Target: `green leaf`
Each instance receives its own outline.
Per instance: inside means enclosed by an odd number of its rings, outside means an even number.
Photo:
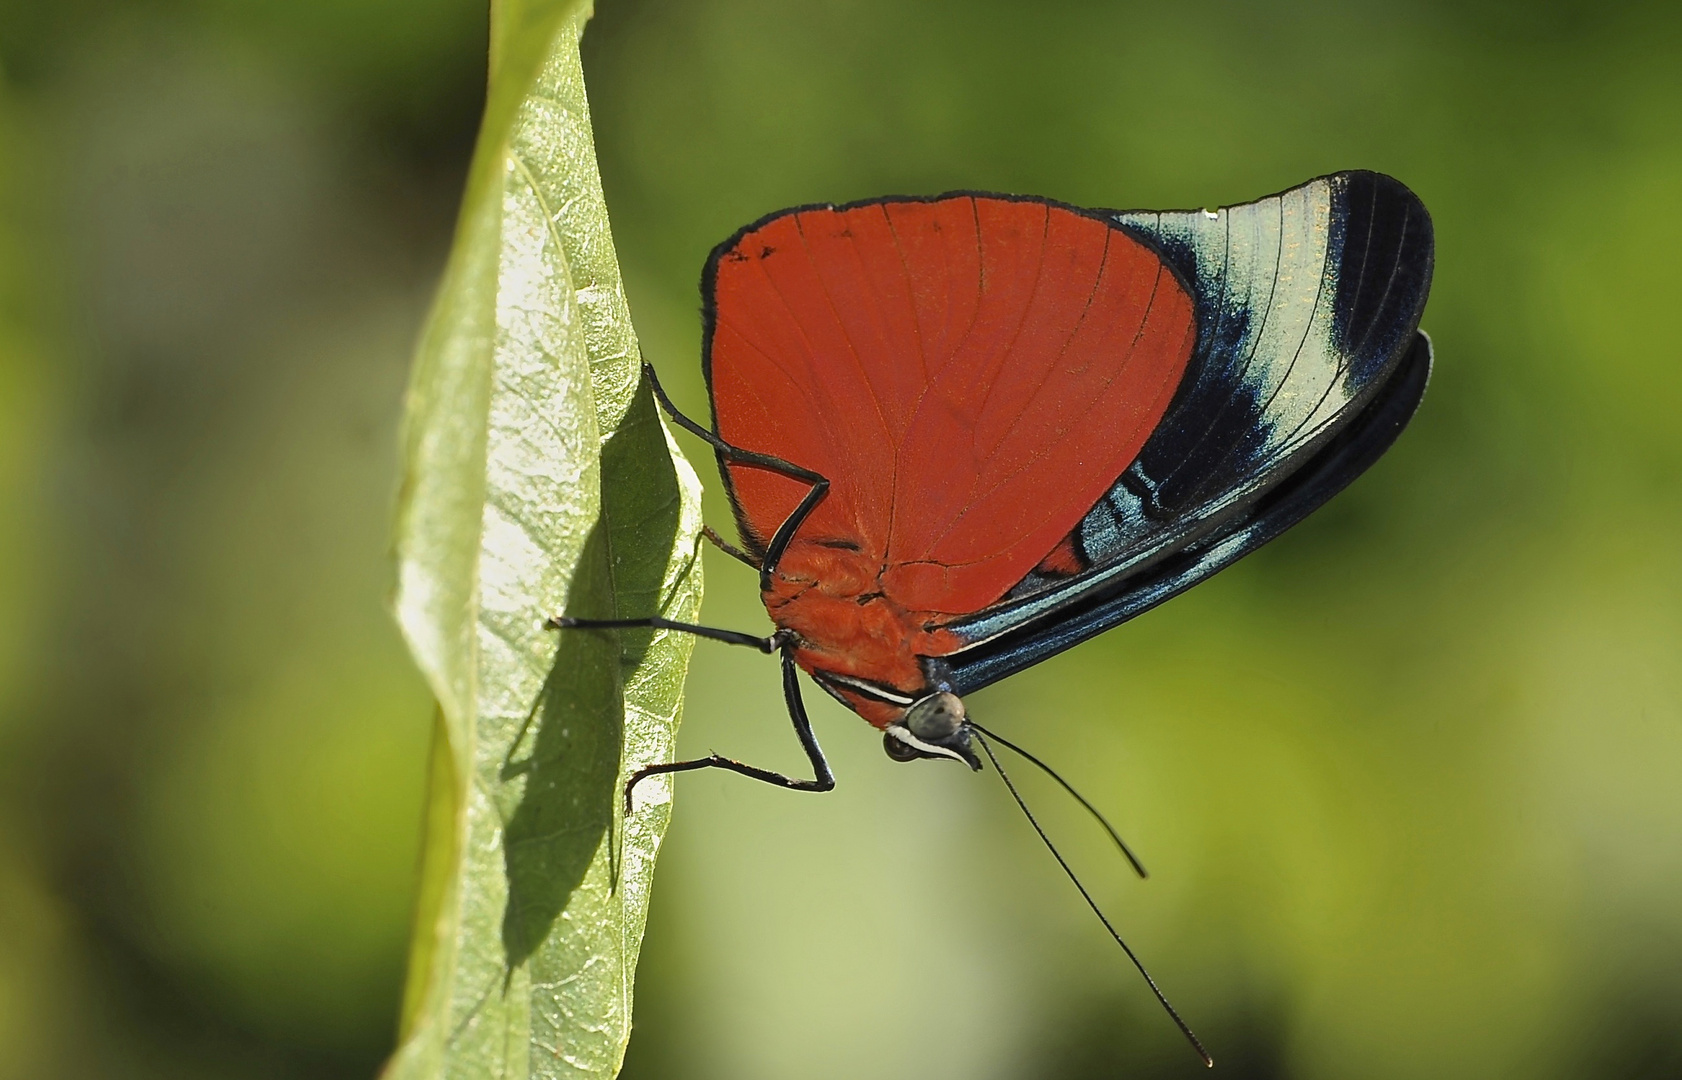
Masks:
[[[406,474],[398,508],[396,617],[439,703],[421,887],[399,1049],[385,1071],[387,1079],[613,1076],[629,1037],[631,991],[654,860],[671,808],[667,777],[639,786],[637,810],[625,818],[619,794],[631,770],[671,756],[691,640],[685,634],[543,630],[551,615],[693,619],[700,602],[699,483],[672,441],[643,381],[596,166],[577,43],[589,9],[580,3],[501,0],[492,4],[492,69],[486,109],[451,260],[416,358],[405,421]]]

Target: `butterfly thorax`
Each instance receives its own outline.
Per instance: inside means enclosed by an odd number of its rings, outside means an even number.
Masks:
[[[910,699],[922,696],[928,689],[920,657],[945,655],[961,645],[953,634],[932,624],[934,613],[912,611],[897,602],[882,585],[887,566],[855,549],[796,539],[786,550],[773,576],[772,587],[762,598],[775,625],[798,635],[796,662],[814,676],[831,673],[889,688]],[[850,691],[831,680],[824,683],[874,726],[885,727],[901,718],[905,709]]]

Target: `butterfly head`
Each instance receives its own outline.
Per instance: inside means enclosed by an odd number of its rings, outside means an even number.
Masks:
[[[902,717],[884,729],[884,747],[888,755],[896,761],[909,761],[921,758],[948,758],[962,762],[979,772],[980,763],[970,745],[970,735],[964,703],[957,695],[946,691],[937,691],[919,698],[908,707]]]

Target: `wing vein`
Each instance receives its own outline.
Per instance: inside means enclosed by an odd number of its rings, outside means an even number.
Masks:
[[[825,301],[839,333],[847,345],[859,374],[869,392],[884,438],[889,436],[890,430],[886,417],[883,413],[881,400],[857,347],[840,316],[833,297],[813,255],[808,239],[805,234],[801,214],[795,213],[793,218],[797,234],[801,240],[802,248],[824,295]]]
[[[1013,434],[1022,417],[1040,396],[1067,352],[1070,345],[1078,334],[1097,296],[1107,262],[1110,240],[1114,230],[1106,229],[1104,248],[1098,273],[1094,276],[1093,284],[1081,313],[1066,339],[1061,346],[1058,353],[1027,397],[1026,406],[1018,412],[1017,417],[995,443],[995,449]],[[1042,268],[1043,264],[1043,242],[1042,238]],[[1049,215],[1046,231],[1049,232]]]
[[[1009,342],[999,354],[1001,363],[1013,353],[1038,293],[1043,278],[1044,258],[1050,227],[1050,209],[1042,206],[1045,215],[1042,227],[1041,242],[1036,264],[1034,283],[1024,304]],[[986,412],[1000,381],[995,378],[988,381],[987,387],[977,411],[977,419]],[[995,443],[995,448],[1014,431],[1015,425],[1022,415],[1019,411],[1017,417]]]
[[[1269,281],[1267,302],[1262,311],[1260,324],[1250,334],[1244,359],[1231,382],[1241,386],[1246,380],[1272,313],[1283,252],[1283,202],[1277,199],[1280,221],[1280,237],[1276,248],[1274,269]],[[1222,419],[1233,405],[1230,398],[1209,416],[1205,428],[1174,468],[1158,481],[1159,490],[1175,480],[1208,441]],[[1230,274],[1231,210],[1228,209],[1227,248],[1225,267]]]
[[[953,520],[948,527],[930,546],[932,547],[947,536],[962,520],[972,507],[1049,455],[1055,447],[1045,447],[1030,457],[1017,468],[974,498]],[[1165,266],[1159,264],[1157,276],[1140,322],[1128,351],[1128,359],[1115,369],[1105,383],[1098,397],[1124,375],[1137,352],[1138,343],[1142,336],[1159,289],[1163,274],[1167,272]],[[1041,517],[1041,521],[1047,520],[1060,507],[1054,507]]]
[[[1396,258],[1386,282],[1385,290],[1381,295],[1378,306],[1378,312],[1362,339],[1361,348],[1364,350],[1374,328],[1378,325],[1384,306],[1393,287],[1403,261],[1402,257],[1405,248],[1407,227],[1411,220],[1411,205],[1405,208],[1401,231],[1401,242],[1398,244]]]

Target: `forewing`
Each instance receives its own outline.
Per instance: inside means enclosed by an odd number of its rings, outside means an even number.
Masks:
[[[1049,654],[1124,620],[1201,580],[1297,521],[1372,463],[1411,415],[1429,368],[1429,346],[1412,347],[1431,278],[1433,246],[1430,218],[1416,196],[1392,178],[1358,171],[1325,177],[1275,196],[1218,211],[1116,213],[1114,219],[1149,239],[1194,287],[1199,343],[1175,400],[1133,462],[1069,535],[1079,573],[1028,573],[1001,604],[946,626],[988,656],[986,682]],[[1318,463],[1294,484],[1289,522],[1275,510],[1266,528],[1257,528],[1269,499],[1308,463]],[[1320,453],[1345,431],[1355,449],[1329,463]],[[952,658],[955,671],[981,663],[961,652]],[[1156,565],[1179,556],[1183,567],[1165,574]],[[1067,624],[1077,611],[1085,620],[1076,636]],[[959,681],[971,689],[980,677],[973,671]],[[1413,380],[1401,388],[1399,371]]]
[[[857,548],[882,565],[881,590],[908,610],[951,615],[973,612],[997,601],[1090,513],[1145,444],[1181,382],[1197,334],[1189,291],[1159,254],[1116,220],[1037,199],[958,195],[784,211],[748,228],[715,251],[703,286],[709,319],[706,359],[718,433],[734,445],[780,457],[831,478],[830,494],[801,528],[799,538]],[[762,546],[804,494],[805,486],[766,470],[733,465],[725,468],[746,540]]]

